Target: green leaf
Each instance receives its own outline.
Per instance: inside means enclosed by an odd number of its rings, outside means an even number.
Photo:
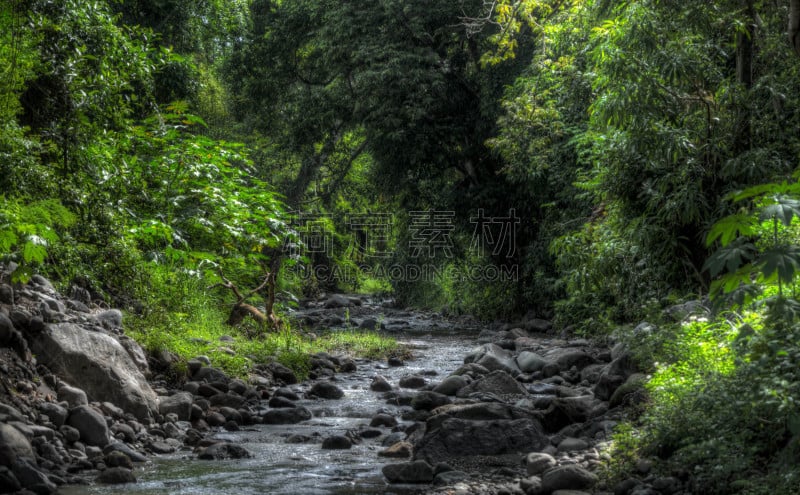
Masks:
[[[774,247],[764,252],[760,258],[760,268],[764,279],[768,281],[776,276],[783,281],[791,281],[796,273],[800,268],[800,247],[784,245]]]
[[[759,218],[762,221],[774,219],[780,220],[785,225],[790,225],[794,217],[800,217],[800,201],[783,196],[777,196],[774,198],[775,202],[762,208]]]
[[[10,230],[0,230],[0,253],[9,253],[12,247],[18,243],[18,238],[14,232]]]
[[[748,243],[741,239],[740,238],[728,245],[721,248],[711,255],[704,265],[703,269],[709,271],[712,277],[716,277],[724,270],[731,272],[738,270],[745,262],[749,262],[755,257],[756,248],[752,243]]]
[[[744,237],[756,234],[756,224],[755,220],[752,216],[744,214],[734,214],[720,220],[713,225],[706,239],[706,245],[711,246],[715,240],[719,239],[722,246],[726,246],[737,237]]]
[[[44,260],[47,254],[45,246],[41,243],[34,240],[29,240],[24,244],[22,252],[23,260],[26,263],[42,263]]]

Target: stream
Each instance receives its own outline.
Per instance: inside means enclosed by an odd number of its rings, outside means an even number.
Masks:
[[[364,439],[347,450],[322,450],[320,444],[324,437],[367,428],[372,417],[379,412],[385,412],[400,419],[400,408],[386,403],[382,393],[371,391],[369,386],[374,376],[380,374],[395,386],[402,375],[423,374],[429,382],[436,382],[460,366],[465,355],[474,347],[479,330],[475,324],[461,324],[430,314],[394,311],[378,304],[365,303],[363,307],[348,309],[346,316],[356,322],[366,317],[379,318],[385,327],[383,331],[411,349],[414,356],[401,367],[389,367],[385,362],[357,360],[358,370],[352,373],[338,373],[335,382],[346,394],[339,400],[302,399],[297,403],[310,409],[315,416],[310,420],[292,425],[253,425],[236,432],[218,431],[211,437],[245,446],[253,455],[250,459],[205,461],[196,459],[189,450],[155,457],[134,470],[139,483],[114,486],[74,486],[61,489],[64,495],[93,494],[159,495],[164,494],[246,495],[253,494],[343,494],[410,493],[419,490],[418,486],[387,485],[380,468],[391,460],[376,455],[386,446],[381,443],[391,430],[381,427],[382,435],[373,439]],[[299,316],[319,318],[346,311],[315,308]],[[290,435],[304,435],[312,439],[306,443],[286,443]],[[291,386],[302,397],[308,384]]]

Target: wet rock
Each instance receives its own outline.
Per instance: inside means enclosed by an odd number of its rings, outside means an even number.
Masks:
[[[334,294],[327,299],[323,305],[327,309],[346,307],[354,305],[354,301],[347,297],[343,295],[338,294]]]
[[[440,383],[433,388],[433,391],[439,393],[450,396],[456,396],[457,392],[469,384],[468,380],[464,376],[456,375],[452,375],[447,377]]]
[[[551,493],[557,490],[576,490],[591,488],[597,481],[597,476],[583,468],[576,465],[564,465],[552,469],[544,473],[542,480],[542,491],[545,493]]]
[[[349,373],[357,371],[357,366],[354,360],[350,358],[345,358],[344,360],[343,358],[339,367],[339,371],[343,373]]]
[[[290,389],[286,387],[281,387],[274,391],[273,397],[283,397],[290,400],[295,401],[300,400],[300,396],[296,393]]]
[[[450,457],[477,455],[495,455],[526,452],[532,449],[538,450],[550,444],[549,439],[544,433],[540,424],[532,419],[500,420],[484,421],[467,420],[456,418],[449,418],[442,422],[440,427],[433,431],[427,432],[415,448],[417,458],[441,460]]]
[[[80,440],[80,432],[75,428],[64,423],[59,429],[65,440],[69,445]]]
[[[110,467],[98,475],[95,480],[97,483],[104,484],[115,484],[134,483],[137,481],[132,469],[124,467]]]
[[[515,360],[509,352],[494,344],[485,344],[473,350],[464,360],[465,364],[473,363],[481,365],[490,371],[500,370],[515,376],[521,372]]]
[[[379,413],[372,418],[370,424],[371,427],[379,427],[381,426],[391,428],[397,426],[398,423],[395,417],[391,415],[383,413]]]
[[[383,450],[378,452],[378,456],[392,458],[408,458],[412,456],[413,446],[408,442],[404,441],[400,441],[393,444],[387,448]]]
[[[324,439],[322,445],[322,449],[331,450],[343,450],[350,449],[353,445],[351,440],[347,436],[341,435],[334,435],[328,437]]]
[[[223,426],[227,420],[225,418],[222,414],[217,411],[210,411],[206,416],[205,420],[208,424],[208,425],[212,427],[216,427]]]
[[[47,325],[47,330],[32,339],[32,351],[36,353],[37,359],[64,380],[70,383],[80,383],[82,388],[92,400],[112,402],[140,419],[149,419],[157,409],[157,398],[147,381],[123,346],[111,336],[98,332],[92,332],[71,323]]]
[[[270,372],[275,379],[281,382],[286,385],[290,385],[298,383],[297,377],[293,371],[287,367],[279,363],[270,363],[267,367]]]
[[[435,485],[441,486],[446,485],[451,485],[465,480],[469,478],[469,474],[462,471],[452,470],[438,473],[434,478],[433,483]]]
[[[333,383],[329,382],[317,382],[309,389],[308,394],[309,395],[324,399],[338,399],[344,397],[344,391]]]
[[[88,401],[86,393],[81,389],[64,384],[58,390],[58,400],[67,402],[69,407],[72,408],[82,405],[88,405]]]
[[[292,401],[284,397],[278,396],[273,396],[268,403],[269,407],[274,408],[293,408],[297,405]]]
[[[541,495],[541,490],[542,482],[540,477],[536,476],[529,476],[531,477],[520,479],[520,489],[527,495]]]
[[[108,456],[113,452],[118,452],[123,454],[133,462],[142,463],[147,461],[147,458],[142,454],[134,450],[126,444],[121,442],[115,442],[108,445],[103,449],[103,453]],[[114,464],[107,464],[112,466]]]
[[[411,407],[416,410],[420,410],[429,411],[441,406],[451,403],[451,399],[448,396],[431,391],[421,391],[415,395],[411,401]]]
[[[392,356],[387,359],[387,364],[391,367],[401,367],[405,365],[404,361],[400,358],[395,356]]]
[[[16,428],[6,423],[0,423],[0,465],[11,467],[16,459],[24,459],[35,460],[35,455],[31,444],[28,438]]]
[[[624,480],[615,485],[614,490],[614,495],[629,495],[631,492],[642,484],[642,482],[636,479],[631,478]]]
[[[216,407],[221,407],[238,408],[242,406],[247,400],[239,395],[232,392],[223,393],[217,394],[209,398],[210,405]]]
[[[157,441],[151,441],[147,446],[150,451],[155,454],[160,455],[169,454],[173,453],[177,450],[177,446],[170,443],[166,441]]]
[[[539,452],[535,452],[527,455],[525,459],[526,468],[528,476],[536,476],[541,474],[557,465],[556,459],[552,456],[546,453]]]
[[[176,414],[179,421],[187,421],[191,419],[191,408],[194,399],[191,393],[187,392],[179,392],[167,397],[159,397],[158,411],[163,415],[171,414]]]
[[[392,388],[391,384],[382,376],[378,375],[372,379],[372,381],[370,385],[370,389],[377,392],[389,392]]]
[[[616,375],[602,374],[599,379],[593,390],[594,395],[601,400],[608,401],[616,390],[625,382],[625,377]]]
[[[192,376],[192,380],[200,382],[204,381],[208,383],[226,383],[231,379],[222,371],[210,366],[205,366],[198,369]]]
[[[224,442],[220,443],[217,443],[207,447],[198,454],[198,459],[206,460],[239,459],[252,457],[251,453],[245,448],[235,444]]]
[[[424,387],[428,382],[422,377],[418,375],[407,375],[400,378],[398,385],[403,388],[414,389],[418,389]]]
[[[558,431],[567,426],[576,423],[582,423],[588,420],[592,410],[598,402],[591,396],[582,396],[578,397],[555,398],[545,412],[541,422],[547,431]]]
[[[424,461],[413,461],[402,463],[385,465],[382,469],[382,473],[390,483],[429,483],[433,480],[434,474],[433,469],[430,464]]]
[[[312,418],[312,414],[306,407],[296,407],[294,408],[290,408],[272,409],[266,412],[263,417],[263,424],[295,424]]]
[[[518,382],[509,374],[501,370],[497,370],[471,383],[457,392],[457,397],[467,397],[471,394],[476,393],[490,393],[500,395],[529,395],[524,386]]]
[[[67,419],[66,424],[75,428],[80,434],[81,441],[89,445],[103,447],[109,443],[108,427],[104,417],[98,412],[90,406],[83,405],[74,408],[69,411],[69,415]]]

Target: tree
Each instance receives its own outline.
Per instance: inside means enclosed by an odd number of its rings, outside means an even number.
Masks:
[[[796,54],[800,57],[800,0],[790,0],[789,24],[788,28],[789,40]]]

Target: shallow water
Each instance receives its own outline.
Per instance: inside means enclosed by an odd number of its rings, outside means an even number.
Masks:
[[[155,495],[170,494],[230,495],[281,494],[412,494],[419,487],[387,485],[381,473],[383,463],[398,462],[376,456],[384,448],[380,442],[383,437],[365,440],[348,450],[323,450],[320,445],[323,438],[368,425],[371,418],[381,410],[399,417],[398,408],[385,403],[380,394],[369,390],[369,385],[375,374],[381,374],[393,384],[403,375],[434,370],[439,376],[426,376],[429,381],[439,381],[463,363],[463,357],[474,345],[474,330],[467,335],[462,329],[416,315],[410,315],[406,328],[387,332],[413,349],[414,359],[406,362],[406,366],[391,368],[380,362],[359,362],[358,371],[348,374],[336,374],[336,384],[346,392],[340,400],[305,400],[299,401],[314,413],[314,419],[295,425],[254,425],[237,432],[217,432],[213,437],[244,445],[253,455],[251,459],[216,461],[196,460],[189,450],[154,458],[149,462],[136,468],[138,483],[118,486],[76,486],[63,489],[63,495],[97,494]],[[314,438],[309,444],[289,444],[284,441],[290,434],[303,434]]]

